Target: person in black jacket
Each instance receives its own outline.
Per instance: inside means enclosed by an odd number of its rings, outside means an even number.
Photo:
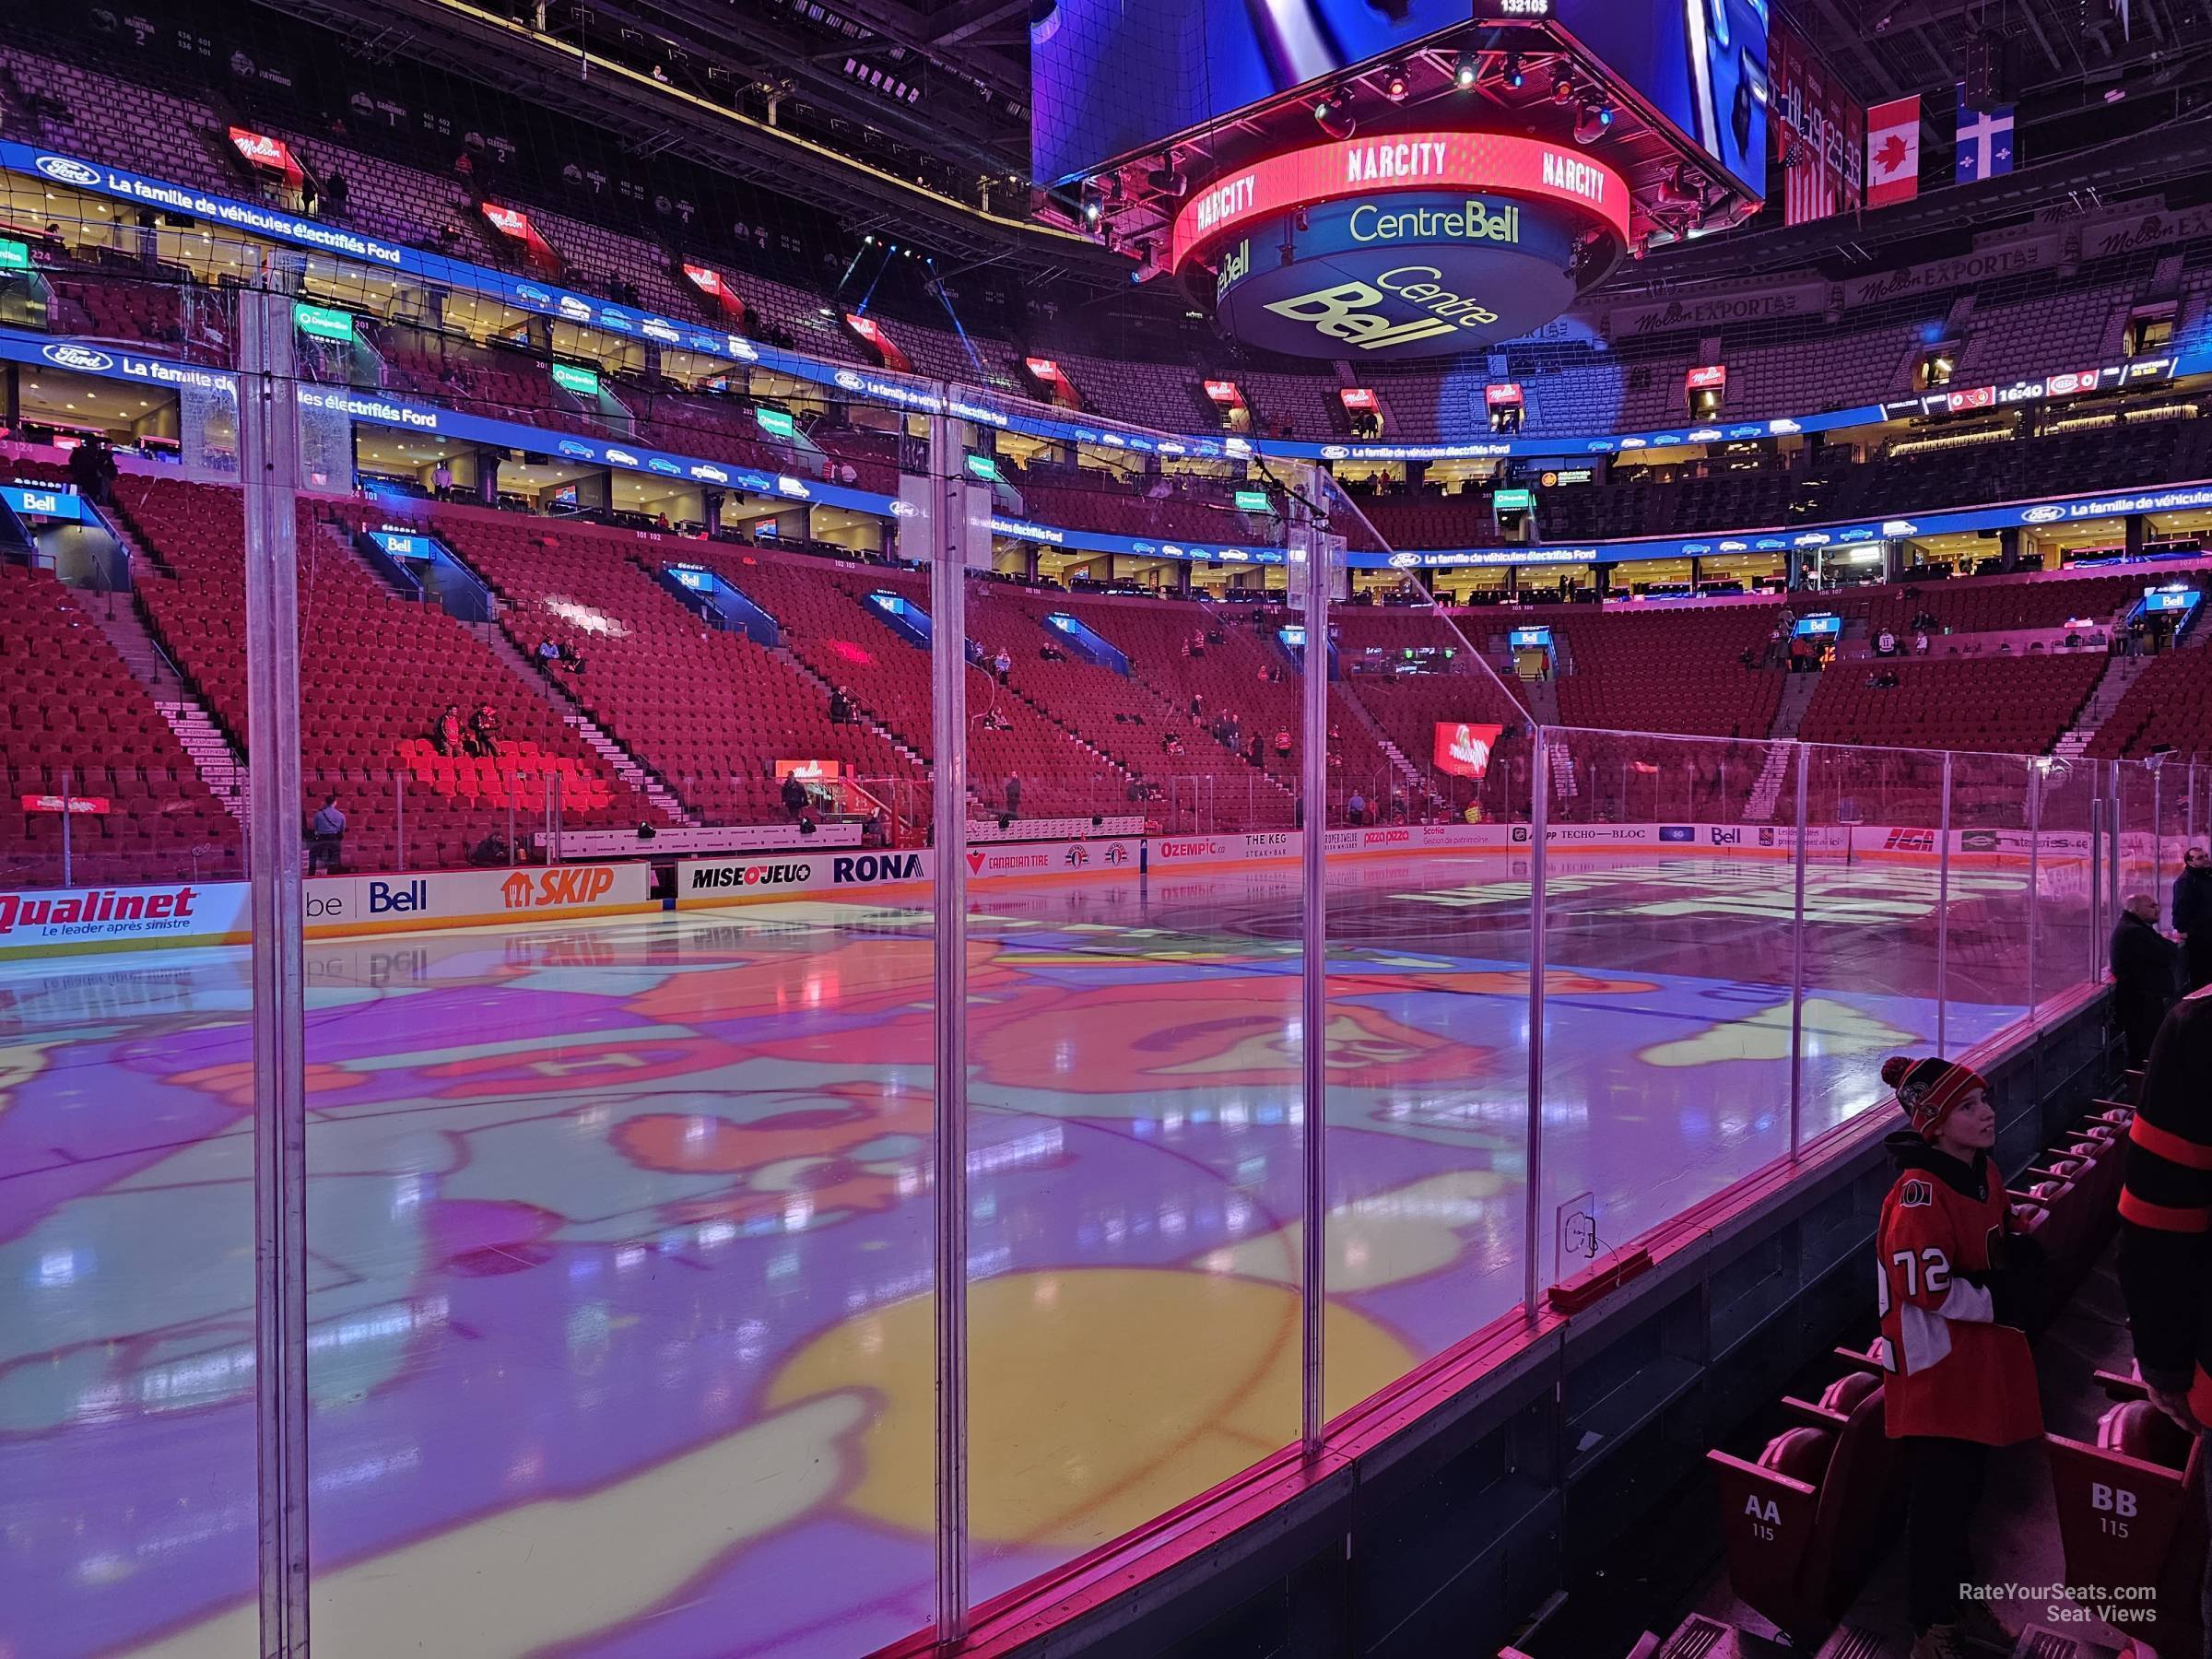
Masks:
[[[2212,989],[2191,994],[2169,1014],[2150,1052],[2140,1105],[2131,1125],[2120,1212],[2122,1225],[2119,1278],[2134,1338],[2137,1370],[2154,1405],[2192,1435],[2212,1434]],[[2212,1633],[2212,1561],[2201,1594],[2205,1629]],[[2212,1482],[2205,1482],[2207,1512],[2212,1514]]]
[[[2111,967],[2114,982],[2113,1017],[2126,1041],[2129,1065],[2143,1066],[2175,993],[2180,955],[2178,947],[2157,931],[2158,901],[2148,894],[2137,893],[2128,896],[2111,941]]]
[[[2184,853],[2184,870],[2177,877],[2172,889],[2171,917],[2174,931],[2183,937],[2184,967],[2188,989],[2194,991],[2212,982],[2212,854],[2204,846],[2192,846]]]

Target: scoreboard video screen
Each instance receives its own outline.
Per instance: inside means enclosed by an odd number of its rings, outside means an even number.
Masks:
[[[1767,60],[1768,0],[1040,0],[1032,19],[1032,177],[1055,184],[1081,179],[1105,162],[1219,122],[1236,112],[1482,18],[1552,21],[1742,184],[1764,194],[1767,124],[1762,102]]]

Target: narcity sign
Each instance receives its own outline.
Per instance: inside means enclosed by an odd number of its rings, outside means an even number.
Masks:
[[[1389,360],[1466,352],[1519,335],[1555,318],[1616,260],[1626,241],[1628,191],[1620,177],[1591,158],[1535,138],[1451,132],[1348,140],[1268,157],[1225,178],[1184,205],[1174,224],[1173,263],[1188,283],[1210,268],[1217,317],[1226,331],[1256,346],[1294,355]]]

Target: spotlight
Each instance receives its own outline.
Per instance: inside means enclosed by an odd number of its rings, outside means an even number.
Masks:
[[[1348,112],[1349,95],[1342,88],[1324,94],[1313,106],[1314,118],[1324,132],[1333,138],[1342,140],[1350,138],[1358,127],[1356,118]]]
[[[1403,66],[1393,65],[1385,70],[1382,81],[1382,91],[1386,100],[1394,105],[1403,103],[1409,95],[1410,86],[1406,72]]]
[[[1517,89],[1524,85],[1524,77],[1520,53],[1516,50],[1508,53],[1504,72],[1504,84],[1510,88]]]
[[[1103,203],[1100,193],[1094,188],[1088,188],[1082,193],[1081,212],[1085,224],[1095,227],[1100,221],[1103,211]]]
[[[1578,144],[1588,145],[1594,143],[1610,128],[1616,114],[1610,104],[1597,100],[1586,100],[1581,108],[1573,132],[1573,138]]]
[[[1188,191],[1188,180],[1173,164],[1172,157],[1163,158],[1160,166],[1149,171],[1146,175],[1147,185],[1156,193],[1176,198],[1183,196]]]
[[[1576,95],[1576,87],[1571,77],[1563,71],[1556,76],[1551,91],[1552,101],[1562,105],[1572,101]]]
[[[1477,84],[1479,77],[1479,55],[1472,50],[1463,50],[1456,56],[1453,74],[1453,85],[1461,91],[1472,89]]]

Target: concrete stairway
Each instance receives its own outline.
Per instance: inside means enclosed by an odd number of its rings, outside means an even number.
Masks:
[[[2053,756],[2070,762],[2080,758],[2099,729],[2112,716],[2124,695],[2155,658],[2115,656],[2110,659],[2104,671],[2075,721],[2054,744]]]
[[[494,622],[462,624],[526,684],[533,688],[576,734],[623,781],[644,796],[667,822],[693,827],[700,822],[655,773],[647,768],[579,708],[559,686],[524,657]]]
[[[1806,712],[1821,682],[1821,677],[1817,674],[1785,675],[1783,690],[1768,736],[1771,741],[1786,742],[1794,739]]]
[[[1760,773],[1748,793],[1741,821],[1747,823],[1772,823],[1783,793],[1794,777],[1794,765],[1798,751],[1794,737],[1821,680],[1817,674],[1784,675],[1784,688],[1769,735],[1769,745]]]
[[[1342,695],[1332,698],[1330,707],[1347,707],[1397,771],[1400,781],[1409,792],[1430,793],[1430,787],[1429,777],[1404,754],[1354,692],[1348,681],[1340,683],[1332,688]]]
[[[246,771],[242,757],[234,750],[197,696],[188,688],[147,630],[129,596],[71,589],[72,599],[116,649],[134,677],[149,690],[155,706],[187,753],[204,783],[236,820],[243,823]]]

